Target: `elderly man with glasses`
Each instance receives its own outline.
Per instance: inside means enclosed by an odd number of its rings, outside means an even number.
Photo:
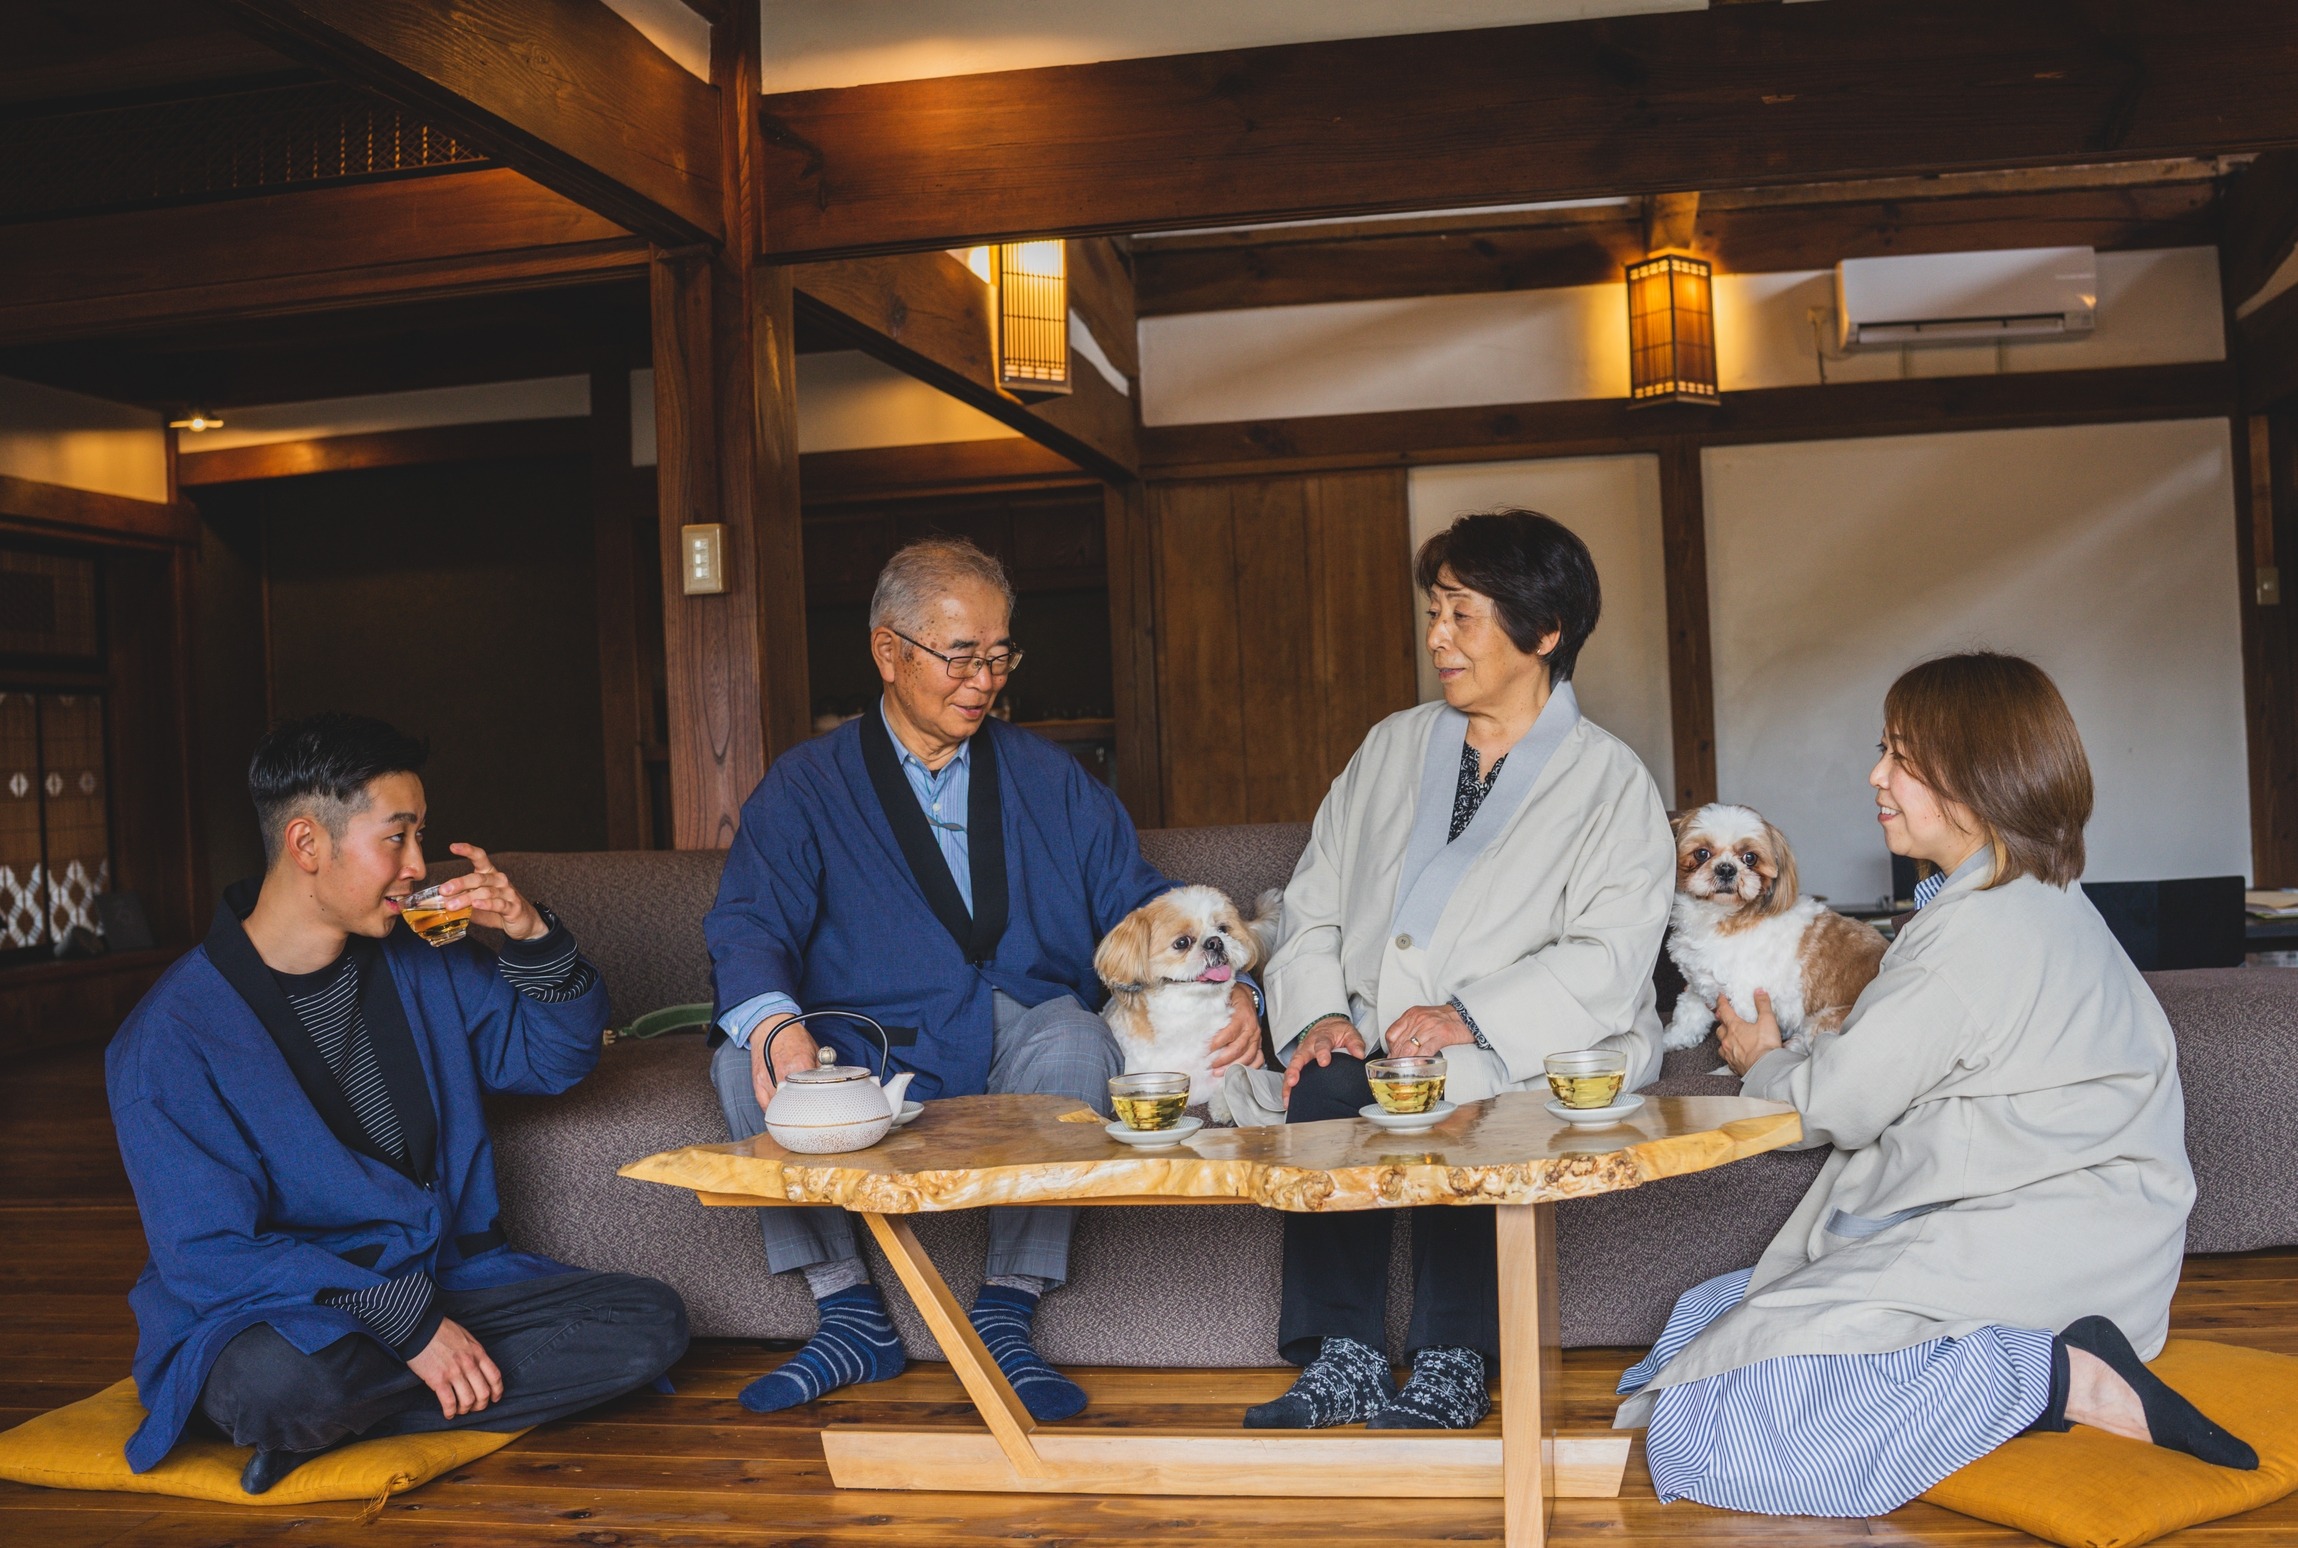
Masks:
[[[1062,749],[991,716],[993,701],[1023,657],[1009,633],[1014,593],[998,561],[962,539],[931,538],[901,550],[880,574],[870,608],[870,649],[885,691],[876,708],[779,758],[746,803],[706,930],[716,985],[713,1079],[733,1136],[757,1135],[777,1082],[833,1049],[840,1062],[876,1065],[881,1055],[867,1026],[848,1018],[798,1019],[803,1011],[858,1011],[883,1026],[894,1064],[916,1072],[909,1093],[920,1098],[988,1093],[1061,1093],[1106,1114],[1107,1080],[1121,1070],[1120,1052],[1096,1010],[1105,997],[1090,962],[1102,934],[1171,884],[1142,858],[1133,826],[1115,796]],[[888,1379],[904,1367],[903,1347],[840,1209],[762,1209],[768,1269],[802,1272],[819,1306],[819,1331],[803,1350],[740,1394],[745,1406],[765,1413],[809,1402],[846,1383]],[[1073,1209],[993,1209],[985,1281],[970,1317],[1018,1394],[1038,1419],[1068,1418],[1086,1406],[1085,1392],[1042,1361],[1031,1339],[1040,1296],[1065,1280]],[[1257,993],[1239,984],[1215,1063],[1261,1063]]]

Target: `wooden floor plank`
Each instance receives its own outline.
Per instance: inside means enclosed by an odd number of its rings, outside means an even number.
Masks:
[[[0,1483],[0,1543],[62,1548],[337,1548],[535,1548],[541,1544],[625,1548],[883,1548],[911,1544],[945,1548],[1273,1548],[1434,1548],[1499,1542],[1498,1501],[1396,1499],[1317,1503],[1306,1500],[961,1496],[834,1490],[817,1438],[824,1425],[875,1424],[978,1430],[979,1423],[947,1366],[920,1362],[895,1381],[844,1391],[807,1410],[760,1416],[740,1408],[734,1394],[789,1353],[752,1340],[699,1341],[674,1373],[675,1394],[641,1393],[537,1432],[386,1505],[372,1523],[357,1526],[360,1502],[280,1508],[127,1494],[54,1492]],[[126,1374],[135,1336],[125,1297],[145,1254],[101,1104],[100,1064],[86,1057],[35,1062],[0,1092],[0,1227],[15,1250],[0,1262],[0,1427],[101,1389]],[[1873,1522],[1760,1517],[1657,1502],[1638,1442],[1619,1499],[1559,1501],[1550,1540],[1562,1548],[2030,1548],[2033,1538],[1917,1502]],[[2174,1331],[2298,1354],[2298,1249],[2190,1258],[2173,1309]],[[1286,1370],[1156,1371],[1095,1367],[1075,1373],[1094,1401],[1079,1425],[1224,1426],[1289,1384]],[[1616,1377],[1640,1350],[1568,1350],[1561,1387],[1566,1426],[1594,1430],[1609,1425]],[[2167,1548],[2287,1548],[2298,1541],[2298,1496],[2256,1513],[2162,1539]]]

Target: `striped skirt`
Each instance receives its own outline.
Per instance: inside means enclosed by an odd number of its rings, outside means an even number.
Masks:
[[[1887,1353],[1781,1356],[1658,1392],[1645,1437],[1648,1463],[1660,1500],[1692,1499],[1712,1506],[1751,1512],[1843,1517],[1879,1516],[1895,1509],[2028,1427],[2046,1408],[2051,1389],[2053,1335],[2046,1331],[1989,1326],[1963,1336],[1937,1339]],[[1709,1323],[1740,1304],[1753,1269],[1709,1279],[1680,1297],[1657,1344],[1619,1383],[1621,1395],[1640,1390]]]

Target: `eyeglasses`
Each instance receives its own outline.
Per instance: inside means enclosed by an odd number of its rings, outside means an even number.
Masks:
[[[898,630],[890,630],[900,639],[944,663],[951,679],[968,680],[985,670],[996,680],[1003,680],[1018,668],[1023,656],[1022,650],[1012,649],[995,656],[962,655],[952,656],[933,649]]]

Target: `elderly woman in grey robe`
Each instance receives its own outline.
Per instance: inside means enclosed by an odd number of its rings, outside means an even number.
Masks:
[[[1603,1045],[1621,1050],[1635,1085],[1656,1074],[1661,1049],[1651,974],[1672,898],[1674,850],[1656,785],[1632,750],[1582,716],[1569,679],[1600,611],[1600,583],[1585,545],[1560,523],[1530,512],[1504,511],[1464,517],[1421,549],[1415,577],[1430,599],[1427,643],[1445,699],[1395,714],[1374,728],[1330,790],[1284,898],[1281,938],[1263,975],[1271,1025],[1287,1045],[1287,1121],[1353,1116],[1372,1100],[1364,1065],[1370,1052],[1445,1055],[1448,1099],[1464,1102],[1543,1082],[1545,1055]],[[1492,1210],[1456,1207],[1415,1212],[1411,1379],[1399,1393],[1383,1347],[1391,1213],[1287,1214],[1280,1349],[1305,1370],[1288,1395],[1250,1411],[1249,1427],[1310,1427],[1367,1421],[1376,1428],[1467,1427],[1488,1412],[1487,1377],[1498,1363],[1497,1266]]]
[[[1887,846],[1938,868],[1839,1034],[1786,1050],[1763,994],[1754,1023],[1721,1008],[1721,1047],[1749,1095],[1793,1103],[1811,1142],[1835,1147],[1814,1186],[1758,1263],[1687,1291],[1650,1356],[1622,1378],[1621,1425],[1648,1423],[1647,1454],[1658,1494],[1748,1511],[1851,1516],[1884,1514],[2020,1432],[2082,1423],[2238,1468],[2257,1458],[2144,1368],[2164,1342],[2193,1192],[2172,1031],[2151,992],[2077,887],[2093,785],[2076,727],[2050,678],[2021,658],[1978,653],[1929,661],[1904,675],[1886,698],[1881,758],[1870,777]]]

